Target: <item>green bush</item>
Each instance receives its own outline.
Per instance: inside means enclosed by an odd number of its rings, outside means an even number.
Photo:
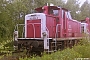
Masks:
[[[81,45],[83,46],[79,45],[77,47],[76,45],[73,49],[78,53],[82,55],[82,58],[90,58],[90,45],[86,46],[88,45]]]
[[[33,60],[74,60],[75,58],[79,58],[83,56],[75,51],[73,50],[75,49],[70,49],[68,48],[62,51],[60,51],[47,55],[49,54],[46,54],[41,57],[26,58],[24,59],[20,58],[20,60],[30,60],[28,59]]]
[[[74,47],[70,49],[70,48],[65,49],[62,51],[58,51],[54,53],[50,54],[43,54],[43,56],[42,57],[38,57],[37,55],[37,57],[29,58],[23,58],[25,59],[20,58],[20,60],[74,60],[76,58],[90,58],[90,41],[89,43],[87,39],[82,39],[77,46],[74,46]]]

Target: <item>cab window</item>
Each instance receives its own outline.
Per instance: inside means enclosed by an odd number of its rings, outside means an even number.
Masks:
[[[58,10],[50,9],[49,12],[50,15],[58,16],[59,15],[59,11]]]
[[[71,19],[72,19],[70,12],[67,12],[68,18]]]
[[[57,10],[53,10],[53,12],[54,16],[58,16],[59,15],[59,11]]]

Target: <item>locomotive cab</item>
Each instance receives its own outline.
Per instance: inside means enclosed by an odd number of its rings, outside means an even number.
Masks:
[[[59,10],[58,12],[59,8],[55,6],[45,6],[43,7],[37,8],[34,10],[38,13],[43,13],[47,15],[52,15],[56,16],[59,15]]]

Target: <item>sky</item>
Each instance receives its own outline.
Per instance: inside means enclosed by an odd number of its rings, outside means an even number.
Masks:
[[[87,0],[80,0],[78,1],[82,4],[81,5]]]
[[[87,0],[79,0],[80,4],[80,6]],[[90,0],[87,1],[90,3]]]
[[[87,0],[79,0],[80,4],[80,6]],[[90,0],[88,0],[89,2],[90,4]],[[63,0],[66,1],[68,0]]]

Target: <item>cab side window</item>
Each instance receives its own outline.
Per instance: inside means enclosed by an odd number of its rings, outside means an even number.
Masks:
[[[59,15],[59,11],[57,10],[53,10],[53,12],[54,16],[58,16]]]
[[[50,15],[58,16],[59,15],[59,11],[58,10],[50,9],[49,12]]]

